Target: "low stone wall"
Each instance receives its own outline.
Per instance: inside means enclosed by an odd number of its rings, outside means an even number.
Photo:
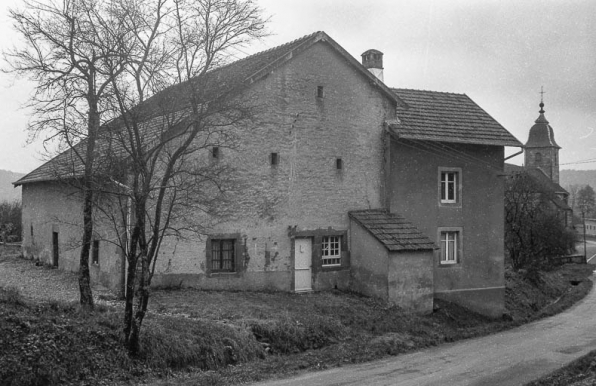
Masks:
[[[575,255],[560,256],[551,258],[551,262],[555,265],[560,265],[572,263],[577,264],[587,264],[585,255],[577,254]]]

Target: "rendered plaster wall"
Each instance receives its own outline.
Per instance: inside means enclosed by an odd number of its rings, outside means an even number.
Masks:
[[[349,225],[347,211],[381,207],[384,201],[383,142],[383,121],[393,117],[394,109],[391,101],[324,42],[319,42],[307,50],[294,56],[291,61],[273,70],[266,78],[255,82],[244,96],[253,101],[258,112],[255,126],[237,129],[237,148],[220,148],[220,162],[233,166],[238,183],[236,191],[230,194],[230,204],[225,209],[229,217],[209,229],[209,234],[224,238],[228,235],[239,235],[242,256],[236,273],[226,274],[209,273],[205,238],[188,240],[169,238],[162,249],[154,283],[170,283],[208,288],[293,290],[293,239],[296,234],[313,238],[313,289],[346,288],[349,284],[349,265],[330,270],[320,268],[320,251],[316,240],[326,234],[346,233]],[[270,165],[271,152],[279,154],[279,165]],[[324,88],[324,98],[316,97],[319,85]],[[212,162],[206,151],[198,161]],[[342,170],[336,169],[338,157],[343,161]]]
[[[82,206],[80,198],[76,190],[63,184],[46,182],[24,184],[22,188],[22,195],[23,253],[26,258],[37,260],[49,265],[53,265],[53,232],[58,233],[58,269],[76,272],[79,268],[81,239],[82,235]],[[122,268],[119,250],[112,244],[105,241],[111,238],[112,231],[104,225],[96,224],[95,229],[96,239],[100,240],[99,249],[99,263],[93,265],[90,258],[90,273],[93,284],[100,284],[116,292],[120,292],[122,288]]]
[[[385,300],[390,300],[391,296],[389,293],[389,252],[375,237],[353,220],[350,220],[351,249],[352,273],[352,282],[351,289],[365,295],[379,298]]]
[[[424,314],[431,313],[433,309],[434,288],[433,279],[433,251],[416,251],[390,252],[388,260],[388,300],[402,308],[412,310],[415,312]]]
[[[388,194],[391,211],[403,215],[439,246],[439,227],[459,227],[462,235],[461,258],[457,264],[443,265],[439,264],[439,252],[434,253],[434,279],[435,297],[451,300],[490,316],[500,316],[504,309],[504,236],[503,177],[503,147],[448,144],[449,148],[446,152],[434,150],[419,143],[391,141],[390,169],[391,183]],[[439,202],[439,167],[462,168],[460,205],[442,206]]]

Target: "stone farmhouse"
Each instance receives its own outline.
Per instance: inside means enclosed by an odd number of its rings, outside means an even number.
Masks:
[[[353,290],[417,312],[432,312],[434,298],[446,299],[491,316],[500,317],[504,309],[504,237],[503,178],[505,146],[522,147],[521,143],[465,94],[390,88],[383,81],[383,54],[375,49],[364,52],[361,64],[324,32],[317,32],[280,46],[248,57],[208,73],[213,79],[242,86],[240,93],[248,93],[266,108],[256,128],[249,132],[236,128],[240,141],[237,149],[218,148],[197,157],[197,162],[229,162],[236,167],[243,182],[242,200],[232,219],[217,224],[203,238],[194,240],[168,239],[161,250],[152,285],[176,285],[207,289],[296,291]],[[56,158],[15,182],[22,186],[23,220],[23,249],[26,256],[57,265],[61,269],[78,270],[78,249],[67,242],[80,237],[80,205],[68,187],[55,180]],[[123,289],[125,264],[120,250],[108,241],[113,235],[99,224],[92,250],[91,279],[118,292]]]

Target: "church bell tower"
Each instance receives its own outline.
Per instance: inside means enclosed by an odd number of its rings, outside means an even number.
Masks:
[[[541,98],[539,116],[536,120],[534,125],[531,127],[528,140],[525,145],[525,166],[539,168],[545,172],[555,183],[559,184],[559,160],[558,153],[561,148],[555,141],[554,132],[548,121],[545,117],[544,105],[543,98]]]

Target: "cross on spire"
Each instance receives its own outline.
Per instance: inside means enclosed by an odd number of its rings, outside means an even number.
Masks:
[[[541,86],[541,92],[540,90],[541,97],[541,101],[539,105],[540,107],[540,111],[539,111],[542,115],[544,112],[543,108],[544,106],[543,97],[546,92],[543,90],[543,86]]]

